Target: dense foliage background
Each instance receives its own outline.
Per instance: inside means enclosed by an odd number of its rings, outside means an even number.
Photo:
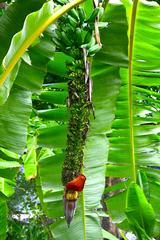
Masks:
[[[159,203],[160,193],[159,160],[160,140],[159,136],[160,76],[160,27],[159,23],[160,13],[159,1],[105,1],[99,4],[90,0],[85,1],[75,0],[70,3],[64,1],[27,0],[0,1],[0,60],[1,64],[0,73],[0,239],[19,239],[23,240],[50,239],[64,240],[77,239],[81,240],[120,239],[128,239],[126,233],[131,231],[138,240],[160,239],[160,210]],[[68,157],[77,158],[78,154],[82,156],[79,161],[83,173],[87,178],[84,190],[79,196],[76,213],[69,229],[64,217],[63,201],[64,187],[62,183],[65,172],[70,162]],[[82,132],[87,123],[88,129],[80,142]],[[72,108],[70,100],[78,99]],[[86,103],[83,98],[85,90],[88,98]],[[75,162],[71,165],[77,170]],[[76,87],[71,92],[71,85]],[[75,119],[75,125],[70,123]],[[91,81],[93,85],[91,90]]]

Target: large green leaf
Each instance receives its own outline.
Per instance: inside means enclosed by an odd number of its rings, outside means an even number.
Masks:
[[[14,180],[15,177],[18,171],[20,166],[19,161],[20,156],[19,155],[7,150],[8,149],[0,148],[0,157],[2,160],[2,164],[1,162],[2,168],[0,168],[0,177],[2,178],[11,179],[9,180]]]
[[[44,110],[40,110],[37,112],[39,117],[43,118],[44,119],[59,121],[64,121],[68,120],[68,115],[69,115],[66,107],[62,107],[60,108],[50,109]]]
[[[55,49],[55,47],[51,37],[48,34],[46,30],[40,38],[34,43],[34,46],[31,46],[27,52],[22,56],[23,60],[21,63],[15,82],[15,84],[33,92],[39,94],[41,90],[42,86],[42,84],[47,73],[47,64],[53,56]]]
[[[2,61],[6,54],[10,45],[11,40],[14,34],[22,29],[23,24],[26,17],[26,16],[32,12],[37,11],[42,5],[45,1],[46,0],[38,0],[40,1],[34,0],[29,0],[27,1],[23,0],[21,1],[17,1],[9,6],[6,10],[2,17],[0,19],[0,62]],[[18,19],[17,17],[18,15]]]
[[[5,240],[6,239],[7,223],[7,211],[8,213],[7,208],[7,206],[6,201],[2,200],[0,202],[0,226],[1,224],[0,233],[0,238],[1,240]]]
[[[1,84],[0,93],[0,103],[3,104],[6,100],[9,95],[10,90],[12,86],[16,76],[15,76],[11,78],[10,75],[12,76],[12,71],[19,60],[23,55],[27,49],[37,38],[49,25],[55,21],[62,15],[76,5],[82,2],[82,0],[75,0],[61,7],[57,7],[54,11],[54,6],[53,1],[48,1],[50,2],[45,3],[39,11],[29,14],[26,19],[24,23],[24,25],[21,31],[14,35],[13,40],[12,38],[11,44],[2,64],[2,71],[0,77],[0,86]]]
[[[20,86],[30,91],[37,93],[39,93],[39,92],[41,89],[44,78],[47,72],[37,67],[26,63],[27,62],[22,61],[19,68],[18,74],[15,81],[16,85]],[[44,65],[43,66],[44,68]]]
[[[0,191],[4,196],[9,197],[14,193],[15,182],[11,180],[5,179],[7,178],[1,178],[0,176]]]
[[[25,148],[27,136],[27,128],[29,119],[31,112],[31,93],[20,88],[16,87],[17,88],[13,88],[9,97],[5,104],[2,106],[0,106],[0,137],[1,135],[0,142],[0,146],[1,146],[11,151],[21,154]]]
[[[155,185],[158,190],[158,186],[155,182],[159,181],[158,177],[159,173],[148,167],[151,166],[159,166],[159,139],[158,135],[159,131],[159,115],[158,117],[159,99],[158,87],[160,84],[160,78],[158,62],[160,61],[160,44],[158,40],[160,36],[159,25],[160,8],[156,3],[150,4],[147,2],[138,4],[138,9],[136,5],[138,3],[134,0],[133,7],[128,1],[124,1],[124,5],[126,8],[128,22],[129,54],[128,53],[129,61],[128,68],[123,66],[123,61],[121,61],[120,66],[121,87],[117,103],[116,117],[113,123],[112,132],[109,136],[110,145],[109,158],[109,162],[107,168],[107,176],[114,177],[128,178],[136,183],[137,179],[137,174],[141,168],[146,174],[150,193],[152,192],[148,198],[155,210],[157,223],[159,222],[159,209],[155,203],[156,196],[157,192],[153,190]],[[118,212],[120,208],[120,204],[125,207],[125,202],[126,198],[122,199],[121,204],[119,200],[119,194],[108,200],[109,206],[114,222],[121,223],[121,227],[125,229],[129,229],[123,212],[116,216],[113,214],[117,211]],[[117,38],[119,38],[118,32],[120,31],[121,26],[117,31]],[[113,208],[114,201],[117,202],[114,209]],[[115,21],[111,16],[111,23]],[[125,189],[123,185],[121,191]],[[112,48],[112,42],[110,45]]]
[[[125,212],[127,216],[129,223],[134,230],[137,234],[139,240],[142,239],[142,240],[148,237],[149,240],[152,235],[155,222],[155,214],[151,204],[149,204],[144,194],[142,189],[137,185],[135,183],[131,183],[128,188],[127,195],[126,204],[126,208]]]
[[[7,53],[7,54],[3,60],[3,66],[4,70],[1,75],[1,86],[4,82],[4,84],[1,88],[1,104],[3,104],[6,100],[9,95],[10,90],[15,79],[15,77],[11,80],[8,76],[8,74],[10,74],[14,68],[15,64],[17,63],[20,58],[25,52],[30,45],[39,35],[45,29],[44,25],[48,20],[51,16],[53,12],[53,6],[52,2],[44,4],[44,5],[40,10],[27,16],[22,31],[16,34],[13,38],[9,49]],[[7,81],[5,81],[6,79],[7,77]]]
[[[24,170],[25,178],[28,180],[30,180],[36,177],[37,175],[37,171],[36,154],[36,141],[34,137],[33,137],[29,139],[27,145],[27,153],[23,156]]]
[[[40,157],[38,161],[39,170],[40,182],[43,194],[43,202],[42,204],[44,209],[46,213],[49,217],[55,218],[63,216],[63,191],[63,187],[61,183],[61,172],[64,156],[64,154],[57,154],[55,155],[52,153],[49,154],[53,156],[47,157],[45,157],[43,152]]]
[[[67,129],[66,125],[62,125],[60,126],[59,126],[43,128],[39,130],[38,143],[41,146],[53,147],[58,148],[65,148],[66,144],[67,133]]]

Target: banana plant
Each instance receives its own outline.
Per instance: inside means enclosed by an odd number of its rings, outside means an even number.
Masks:
[[[124,0],[122,4],[112,4],[105,2],[106,7],[102,22],[98,22],[99,7],[94,10],[92,1],[88,1],[80,8],[73,9],[68,15],[64,15],[61,21],[68,19],[69,25],[59,33],[56,28],[59,25],[50,25],[67,11],[82,1],[76,0],[63,6],[54,7],[53,2],[40,1],[38,6],[32,10],[39,10],[33,13],[28,6],[20,19],[20,25],[11,32],[4,50],[0,48],[3,57],[0,79],[1,86],[0,91],[1,112],[0,116],[1,132],[0,144],[2,148],[0,166],[2,199],[1,204],[1,227],[0,238],[5,240],[7,208],[5,199],[13,193],[14,178],[19,166],[20,155],[15,155],[5,149],[22,154],[27,141],[27,129],[29,117],[31,113],[31,92],[41,94],[32,96],[32,101],[38,103],[33,110],[29,126],[28,149],[27,155],[23,158],[27,180],[37,176],[37,189],[42,207],[48,217],[53,218],[55,222],[50,227],[54,239],[72,239],[99,240],[104,238],[115,239],[111,234],[102,231],[100,224],[100,214],[98,210],[101,209],[100,201],[105,187],[105,176],[109,177],[122,178],[123,182],[107,188],[104,192],[112,192],[119,189],[118,194],[114,194],[106,200],[109,213],[120,228],[126,231],[133,231],[141,239],[148,239],[159,236],[159,220],[160,212],[158,207],[159,177],[159,170],[152,168],[158,166],[158,152],[159,148],[158,127],[158,120],[159,91],[157,87],[160,82],[158,66],[159,54],[159,24],[158,19],[160,12],[159,3],[139,2],[135,0],[132,4]],[[65,219],[63,206],[64,182],[64,171],[67,162],[65,157],[70,131],[70,118],[74,115],[67,110],[66,100],[69,93],[67,83],[72,77],[84,75],[78,64],[86,64],[84,69],[87,84],[88,78],[92,77],[93,83],[92,101],[89,90],[90,104],[90,116],[87,111],[87,125],[89,123],[89,129],[82,145],[84,154],[77,169],[87,178],[83,191],[79,195],[77,207],[73,220],[68,228]],[[50,84],[44,85],[42,93],[39,92],[47,70],[58,81]],[[18,7],[23,11],[23,6],[17,0],[5,13],[19,12]],[[73,62],[79,48],[85,50],[80,56],[85,58]],[[5,20],[5,14],[2,19],[3,27],[7,24],[6,28],[13,26]],[[99,34],[97,26],[105,27],[101,32],[101,43],[99,39]],[[53,56],[56,47],[63,52],[57,53]],[[91,68],[88,76],[88,60]],[[66,35],[72,31],[72,38]],[[75,91],[73,96],[78,98],[76,93]],[[40,108],[45,103],[46,108]],[[73,47],[73,40],[77,48]],[[86,49],[88,54],[86,60]],[[85,19],[83,9],[86,14]],[[84,103],[84,108],[88,110]],[[94,38],[94,29],[96,33]],[[30,0],[33,5],[34,1]]]
[[[94,62],[92,78],[93,78],[93,102],[95,110],[95,119],[92,115],[90,118],[90,127],[84,149],[84,156],[83,165],[81,169],[86,178],[86,182],[83,191],[80,195],[75,215],[73,220],[70,225],[70,219],[67,219],[70,226],[69,229],[64,218],[63,199],[62,197],[64,189],[61,182],[61,174],[63,163],[67,165],[66,159],[64,162],[64,150],[66,147],[67,138],[66,125],[68,119],[59,114],[61,124],[59,125],[52,122],[46,123],[46,127],[39,129],[38,142],[39,146],[53,147],[52,156],[49,156],[46,151],[41,150],[38,157],[38,177],[37,187],[42,206],[48,217],[56,219],[56,222],[51,226],[51,230],[55,239],[70,239],[74,238],[83,239],[104,239],[100,227],[100,220],[98,216],[98,208],[101,208],[100,202],[104,187],[105,181],[105,167],[107,159],[108,145],[106,137],[106,133],[110,131],[112,121],[115,114],[109,115],[107,110],[114,111],[115,102],[118,92],[120,86],[120,82],[117,78],[117,69],[113,67],[108,68],[107,70],[106,65],[101,66],[102,71],[97,72],[99,62],[98,60]],[[66,88],[66,84],[53,83],[47,86],[49,88],[56,89],[56,91],[46,91],[47,89],[39,96],[40,101],[48,101],[48,102],[58,106],[58,109],[38,111],[39,117],[48,120],[55,120],[56,118],[54,111],[58,115],[64,107],[66,95],[64,98]],[[67,41],[62,43],[68,45],[67,50],[71,44]],[[60,65],[64,66],[62,57]],[[79,60],[78,64],[83,64],[83,61]],[[68,182],[66,186],[71,185],[72,182]],[[79,44],[84,45],[83,39]],[[74,37],[76,44],[77,42],[76,36]],[[56,37],[61,39],[57,33]],[[79,70],[79,66],[74,65]],[[109,97],[113,100],[108,101]],[[61,42],[56,45],[60,46]],[[84,34],[88,34],[84,30]],[[67,29],[64,33],[67,34]],[[76,9],[78,13],[80,11]],[[73,56],[73,52],[70,54]],[[77,76],[75,70],[75,76]]]

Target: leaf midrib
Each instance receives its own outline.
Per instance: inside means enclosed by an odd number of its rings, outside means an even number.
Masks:
[[[137,8],[138,4],[138,0],[134,0],[133,3],[131,19],[130,26],[129,39],[128,56],[129,60],[128,71],[128,91],[129,109],[129,117],[130,135],[131,150],[132,168],[132,179],[135,183],[136,181],[136,169],[135,152],[134,135],[133,116],[133,91],[132,86],[133,78],[132,80],[133,73],[132,75],[133,65],[133,56],[134,38],[135,27]]]

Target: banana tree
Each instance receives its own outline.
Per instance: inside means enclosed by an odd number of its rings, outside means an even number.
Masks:
[[[97,132],[101,132],[98,128],[103,129],[103,123],[106,128],[105,134],[109,132],[110,128],[110,123],[107,117],[109,116],[110,120],[112,120],[114,116],[114,99],[118,91],[120,83],[120,77],[122,80],[121,72],[124,67],[127,72],[128,63],[127,54],[127,48],[128,44],[127,37],[127,28],[128,24],[124,6],[120,5],[109,5],[106,9],[106,14],[104,19],[113,24],[110,28],[102,32],[102,36],[104,47],[96,56],[93,62],[92,68],[93,88],[93,101],[96,111],[96,120],[93,120],[93,126],[97,124]],[[122,192],[122,198],[118,195],[120,202],[125,204],[126,200],[128,205],[128,207],[131,203],[131,209],[136,215],[136,207],[134,207],[134,198],[143,199],[139,204],[139,206],[142,210],[143,217],[146,222],[146,227],[144,224],[141,228],[141,222],[137,224],[137,219],[132,218],[127,212],[129,208],[126,209],[126,220],[129,215],[128,223],[119,225],[126,230],[130,229],[135,231],[139,238],[143,236],[148,238],[148,234],[151,236],[155,219],[155,215],[151,206],[147,201],[142,192],[136,184],[135,186],[136,181],[131,177],[130,179],[135,182],[131,184],[128,190],[127,200]],[[56,204],[55,199],[55,192],[47,194],[46,183],[47,176],[43,173],[46,160],[42,159],[40,162],[40,171],[42,178],[42,186],[44,181],[45,200],[44,203],[47,207],[51,216],[56,217],[54,209],[52,214],[51,211],[58,202],[62,207],[62,203],[59,197]],[[86,238],[93,234],[87,232],[87,219],[84,214],[81,218],[86,219],[84,225],[81,226],[80,219],[76,223],[76,225],[72,225],[75,232],[75,236]],[[102,108],[97,104],[95,99],[101,96],[101,102],[103,97],[107,93],[103,80],[108,83],[107,89],[109,89],[110,97],[106,99],[104,112],[111,110],[111,113],[103,115],[102,121],[98,114],[99,110],[102,115]],[[69,239],[73,233],[69,231],[65,230],[65,226],[63,221],[61,221],[54,226],[53,227],[53,231],[58,240],[63,236],[62,229],[64,232],[64,236]],[[111,166],[107,163],[107,176],[112,176],[126,177],[124,171],[121,172],[121,176],[119,170],[117,176],[113,170],[111,175],[108,172],[113,168],[118,167],[114,164]],[[142,182],[147,178],[142,170],[138,175],[141,186],[146,185],[146,182]],[[129,181],[126,182],[118,186],[114,186],[114,187],[125,188],[129,185]],[[108,201],[109,208],[111,205],[111,213],[115,206],[112,202],[113,198]],[[99,89],[100,87],[100,93],[98,96],[96,82],[97,78],[100,83]],[[118,39],[114,36],[116,30],[119,34],[119,27],[121,27],[120,32],[121,34]],[[48,160],[48,166],[54,166],[53,160]],[[79,227],[79,234],[76,236],[76,227],[77,223]],[[78,217],[80,216],[82,207],[80,206],[79,213],[77,210]],[[60,208],[62,213],[59,213],[59,217],[63,217],[62,208]],[[152,220],[153,224],[150,224],[150,229],[148,226],[148,222]],[[47,129],[46,136],[49,140],[49,132]],[[106,43],[111,42],[111,38],[115,40],[109,45]],[[145,230],[138,230],[142,228],[145,229],[149,228],[145,234]],[[51,187],[50,191],[55,187],[54,182]],[[85,161],[84,161],[84,174],[86,170]],[[84,195],[87,188],[87,183],[83,193]],[[108,191],[112,191],[113,187],[105,190]],[[107,120],[108,126],[104,120],[106,116]],[[144,209],[148,209],[146,216],[144,210]],[[124,165],[122,158],[120,164]],[[131,227],[126,227],[130,222]],[[120,23],[118,19],[124,19]],[[106,108],[106,104],[110,104],[108,108]],[[47,201],[50,195],[50,203]],[[117,215],[121,218],[117,209]],[[121,214],[125,215],[125,209]],[[41,136],[44,136],[44,131],[40,137],[42,141]],[[100,164],[100,153],[98,156]],[[62,192],[63,188],[57,190]],[[137,100],[141,103],[141,98]],[[90,130],[92,133],[92,123]],[[153,83],[153,85],[157,85],[157,83]],[[99,139],[99,143],[103,144]],[[83,200],[87,199],[87,195]],[[133,200],[128,201],[128,200],[133,198]],[[59,182],[60,180],[60,173],[59,175]],[[104,95],[102,94],[104,89]],[[154,165],[153,161],[151,165]],[[86,234],[84,231],[86,228]],[[107,79],[105,78],[107,74]],[[117,205],[116,197],[115,199]],[[123,204],[123,209],[125,208]],[[113,43],[114,49],[112,46]],[[51,198],[52,193],[53,197]],[[128,137],[127,142],[128,144]]]
[[[82,1],[74,1],[63,6],[54,6],[53,2],[39,1],[39,5],[35,4],[35,0],[30,0],[24,5],[18,1],[10,5],[0,20],[0,30],[7,32],[10,28],[9,35],[5,34],[4,47],[0,47],[2,65],[0,78],[1,86],[0,91],[1,113],[0,117],[1,131],[0,145],[3,147],[1,157],[2,168],[1,172],[3,194],[1,212],[1,223],[4,227],[0,231],[1,237],[5,240],[6,222],[5,217],[7,213],[6,200],[5,196],[9,197],[13,193],[14,178],[19,166],[19,160],[21,156],[13,153],[22,154],[24,147],[28,145],[28,152],[23,158],[25,169],[25,175],[28,180],[37,177],[37,189],[42,207],[48,217],[53,218],[55,222],[50,227],[54,239],[103,239],[103,236],[109,239],[115,239],[115,237],[101,230],[100,223],[101,214],[98,210],[102,208],[100,202],[105,186],[105,176],[110,177],[122,178],[123,182],[105,189],[105,193],[119,189],[119,193],[106,200],[109,213],[114,221],[122,229],[126,231],[131,230],[141,239],[149,239],[153,236],[159,236],[159,213],[157,193],[159,189],[159,170],[154,169],[153,166],[158,166],[158,150],[159,146],[158,129],[159,77],[158,64],[159,54],[159,30],[158,19],[160,9],[158,3],[143,2],[143,3],[123,1],[123,3],[112,3],[104,2],[105,12],[100,21],[103,8],[95,2],[88,1],[80,7],[75,8],[67,14],[63,14]],[[76,213],[69,229],[65,221],[63,203],[64,185],[80,173],[86,176],[86,181],[84,189],[79,196]],[[21,12],[18,26],[13,27],[16,12]],[[46,83],[49,75],[51,79],[51,84],[44,84],[41,93],[41,87],[45,77]],[[57,20],[62,14],[64,16],[53,26],[53,21]],[[31,92],[33,105],[31,118],[29,122],[31,110]],[[101,40],[99,36],[99,27],[105,28],[101,30]],[[27,141],[27,130],[29,120],[28,144]],[[91,90],[91,76],[93,82],[92,93]],[[9,15],[11,21],[7,21]],[[57,3],[63,5],[62,1]]]

